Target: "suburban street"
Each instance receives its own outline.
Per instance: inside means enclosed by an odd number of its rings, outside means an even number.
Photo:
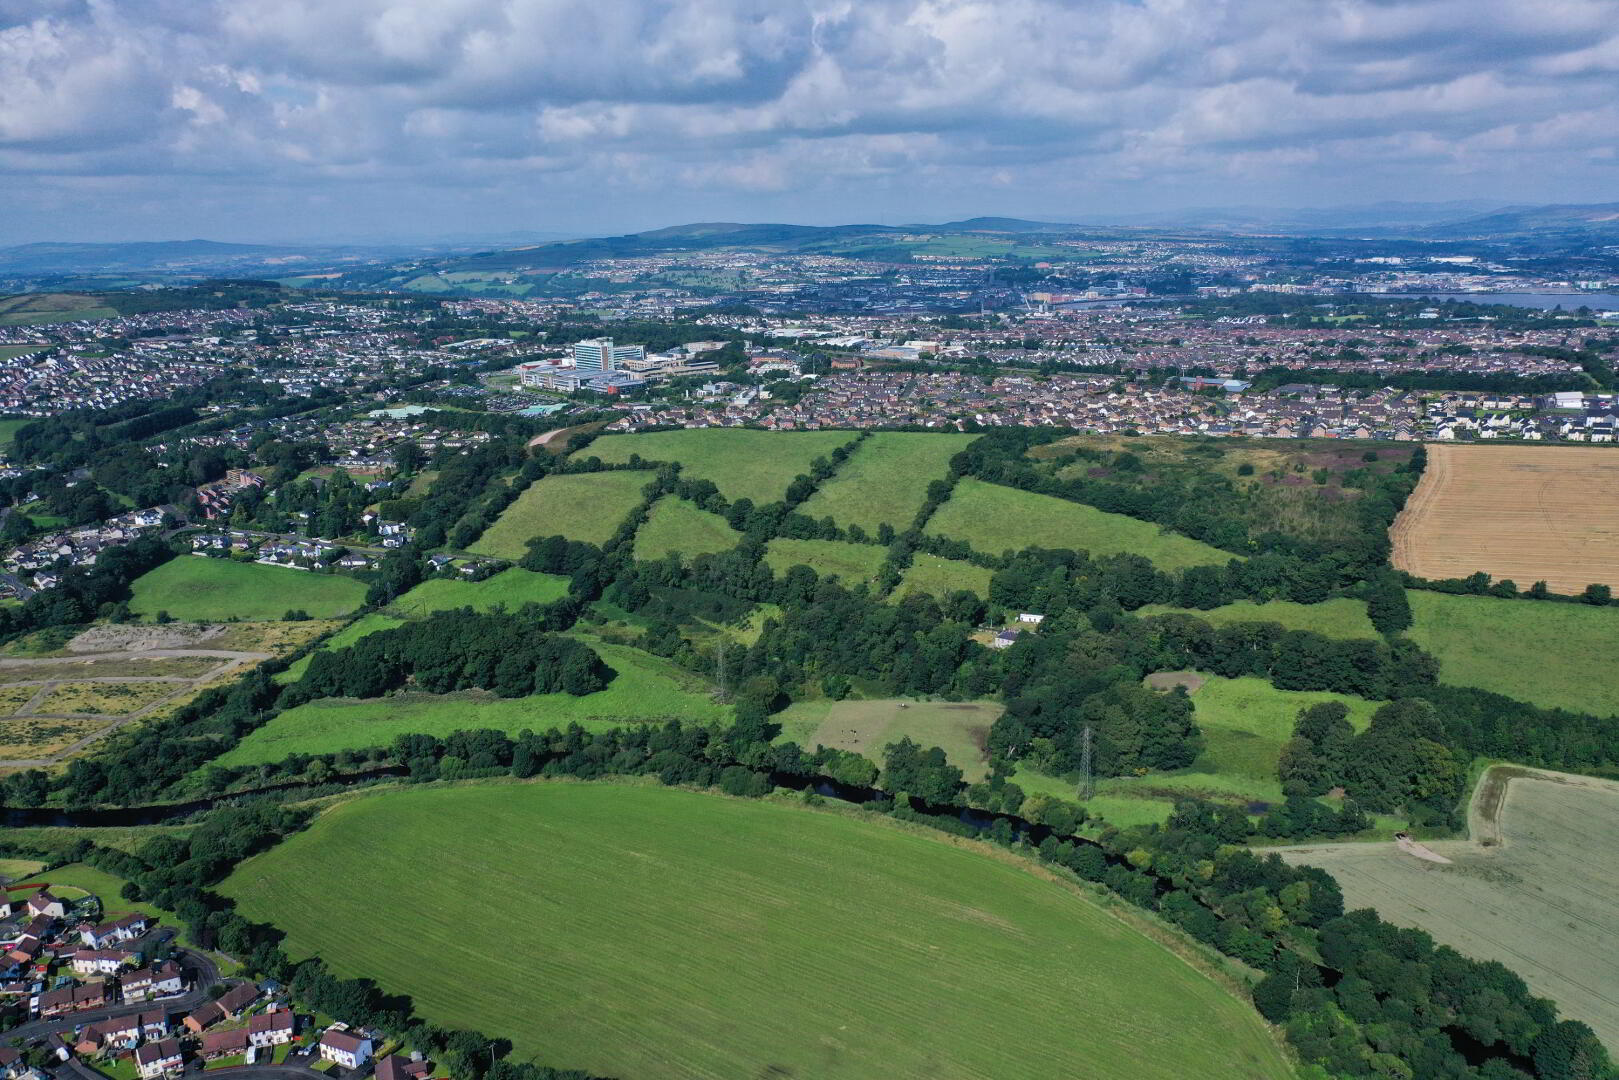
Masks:
[[[119,1018],[159,1009],[170,1013],[181,1012],[188,1013],[212,999],[210,990],[224,981],[215,962],[201,953],[182,948],[176,950],[178,962],[192,984],[192,988],[183,995],[140,1002],[122,1003],[52,1018],[35,1020],[12,1029],[6,1033],[8,1038],[29,1042],[54,1034],[60,1035],[103,1020]]]

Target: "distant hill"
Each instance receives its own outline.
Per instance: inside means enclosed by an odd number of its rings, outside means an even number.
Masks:
[[[1619,240],[1619,203],[1565,204],[1507,207],[1496,212],[1431,227],[1421,231],[1421,235],[1437,239],[1501,238],[1527,237],[1540,238],[1566,237],[1572,239]]]
[[[79,243],[39,242],[0,249],[0,272],[34,273],[112,269],[135,270],[213,266],[249,260],[261,260],[275,254],[278,249],[260,245],[225,243],[199,239],[179,241],[111,243]]]

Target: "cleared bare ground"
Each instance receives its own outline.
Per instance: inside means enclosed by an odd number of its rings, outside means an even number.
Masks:
[[[1280,849],[1285,861],[1323,867],[1341,883],[1348,909],[1371,907],[1393,924],[1420,928],[1468,956],[1502,962],[1523,977],[1534,992],[1554,1000],[1566,1016],[1588,1023],[1611,1049],[1619,1050],[1619,782],[1499,766],[1480,785],[1470,812],[1473,840],[1432,842],[1427,845],[1453,862],[1444,866],[1401,853],[1393,843],[1319,845]]]
[[[1437,444],[1428,446],[1428,465],[1421,482],[1392,527],[1395,566],[1428,579],[1462,577],[1483,570],[1497,579],[1511,579],[1523,588],[1543,579],[1554,592],[1577,593],[1593,582],[1619,586],[1619,454],[1609,447],[1557,447]]]

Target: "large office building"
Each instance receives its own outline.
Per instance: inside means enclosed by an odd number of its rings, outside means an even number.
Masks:
[[[639,345],[617,345],[609,338],[583,340],[574,344],[574,368],[580,372],[617,370],[628,362],[639,362],[645,359],[645,348]]]

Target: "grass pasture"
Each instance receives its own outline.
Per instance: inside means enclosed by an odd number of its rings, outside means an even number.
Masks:
[[[642,493],[652,474],[639,470],[545,476],[529,486],[471,546],[471,552],[515,561],[527,554],[529,540],[558,534],[572,540],[601,545],[611,538],[632,511],[642,500]]]
[[[1301,604],[1289,601],[1270,601],[1262,603],[1241,600],[1207,610],[1173,608],[1167,605],[1149,605],[1134,612],[1137,616],[1145,617],[1173,612],[1189,614],[1218,627],[1240,622],[1272,622],[1281,624],[1285,629],[1310,631],[1334,638],[1375,638],[1379,636],[1367,618],[1365,601],[1348,598],[1336,598],[1315,604]]]
[[[1290,738],[1299,711],[1317,704],[1336,701],[1348,706],[1350,724],[1358,731],[1365,728],[1379,703],[1351,695],[1276,689],[1268,680],[1252,677],[1228,679],[1212,675],[1191,695],[1196,709],[1196,719],[1207,740],[1207,749],[1193,768],[1203,767],[1218,774],[1273,782],[1277,781],[1277,760],[1282,745]]]
[[[222,765],[240,765],[279,761],[294,753],[317,754],[389,744],[399,734],[420,733],[442,736],[459,729],[497,728],[513,735],[526,727],[538,731],[577,722],[593,731],[674,717],[695,721],[725,721],[732,715],[729,706],[716,703],[699,680],[670,662],[637,649],[592,639],[588,642],[617,674],[605,690],[577,697],[559,692],[505,700],[480,691],[438,695],[403,693],[377,699],[321,699],[289,709],[251,733],[217,762]]]
[[[149,618],[164,610],[180,621],[278,620],[290,609],[302,609],[317,619],[336,617],[355,610],[365,598],[366,586],[353,578],[225,559],[179,556],[159,566],[133,582],[130,609],[136,615]]]
[[[1440,660],[1441,682],[1484,689],[1539,705],[1608,715],[1619,713],[1619,685],[1613,678],[1613,664],[1619,635],[1619,609],[1581,604],[1444,594],[1423,590],[1407,590],[1414,622],[1407,635]]]
[[[977,551],[993,555],[1034,546],[1052,549],[1084,550],[1096,555],[1131,553],[1146,556],[1162,570],[1175,570],[1196,565],[1223,565],[1236,556],[1184,536],[1164,531],[1151,523],[1050,496],[988,483],[972,477],[962,477],[950,499],[933,515],[924,532],[966,542]]]
[[[1619,783],[1499,766],[1479,786],[1473,809],[1474,840],[1429,842],[1430,848],[1454,861],[1450,865],[1432,864],[1401,853],[1391,844],[1314,845],[1282,849],[1284,860],[1326,868],[1343,887],[1346,908],[1372,907],[1390,923],[1424,929],[1439,942],[1477,959],[1500,961],[1524,978],[1532,992],[1553,999],[1566,1017],[1587,1022],[1611,1050],[1619,1051],[1619,891],[1614,888],[1614,867],[1619,864]]]
[[[1392,527],[1394,565],[1413,574],[1430,579],[1460,578],[1481,570],[1525,588],[1543,579],[1553,592],[1575,595],[1594,582],[1619,587],[1619,503],[1612,494],[1619,489],[1619,460],[1600,447],[1567,446],[1434,444],[1428,448],[1428,463],[1420,482]]]
[[[1327,701],[1342,701],[1349,709],[1349,721],[1358,731],[1366,726],[1379,703],[1349,695],[1279,690],[1263,679],[1196,675],[1183,681],[1150,676],[1152,684],[1186,682],[1195,707],[1195,719],[1206,740],[1205,751],[1187,769],[1100,780],[1094,797],[1085,804],[1109,823],[1122,827],[1166,821],[1176,799],[1196,797],[1217,803],[1245,805],[1257,813],[1263,804],[1280,802],[1283,798],[1277,771],[1278,756],[1301,709]],[[1024,768],[1019,770],[1014,780],[1028,792],[1075,798],[1075,781],[1047,776]]]
[[[596,457],[607,463],[625,464],[634,454],[649,462],[679,462],[684,478],[711,480],[727,500],[746,498],[758,505],[781,500],[794,477],[807,473],[811,462],[854,440],[854,433],[846,431],[806,432],[772,432],[740,428],[714,428],[600,436],[578,455],[584,458]]]
[[[840,526],[856,525],[873,535],[885,523],[902,532],[911,525],[924,503],[929,483],[946,478],[950,458],[970,444],[977,435],[879,432],[862,441],[833,477],[827,481],[798,510],[818,520],[829,515]]]
[[[118,314],[116,310],[99,302],[97,297],[87,294],[42,292],[0,297],[0,326],[42,325],[114,317]]]
[[[29,418],[0,418],[0,448],[10,447],[17,432],[23,427],[32,422]]]
[[[837,576],[849,587],[873,580],[887,557],[887,548],[869,544],[857,544],[840,541],[779,539],[769,541],[763,562],[776,574],[783,574],[796,565],[805,565],[821,576]]]
[[[957,591],[969,591],[987,600],[992,571],[961,560],[954,560],[919,552],[913,556],[912,565],[906,569],[894,594],[895,599],[902,599],[914,593],[925,593],[938,598]]]
[[[935,835],[832,811],[648,786],[538,783],[407,790],[352,799],[327,811],[306,831],[243,863],[219,888],[251,919],[275,919],[293,956],[320,955],[338,976],[369,975],[391,991],[410,994],[423,1016],[439,1024],[511,1032],[515,1057],[629,1080],[811,1076],[819,1080],[1057,1078],[1156,1080],[1196,1076],[1290,1078],[1292,1068],[1251,1007],[1073,888],[1044,880],[1028,865]],[[1050,1015],[1093,1018],[1087,1023],[1026,1024],[1028,993],[1034,987]],[[399,880],[415,881],[411,900],[378,919],[377,898],[396,894]],[[481,917],[467,918],[467,896],[480,896]]]
[[[983,779],[987,770],[986,745],[990,727],[1004,709],[998,702],[919,701],[898,699],[833,701],[823,699],[794,703],[773,719],[782,724],[782,736],[812,750],[818,745],[860,753],[881,764],[885,746],[907,736],[923,747],[936,746],[944,750],[950,763],[960,768],[969,783]]]
[[[646,521],[638,531],[634,546],[634,558],[641,560],[658,560],[674,552],[686,557],[726,551],[736,546],[742,537],[722,517],[699,508],[688,501],[666,495],[653,505]]]
[[[470,607],[482,612],[490,611],[500,605],[513,612],[528,603],[547,604],[567,595],[568,578],[511,567],[481,581],[472,582],[447,578],[436,578],[423,582],[400,597],[391,606],[392,610],[406,616],[425,616],[433,612]]]

